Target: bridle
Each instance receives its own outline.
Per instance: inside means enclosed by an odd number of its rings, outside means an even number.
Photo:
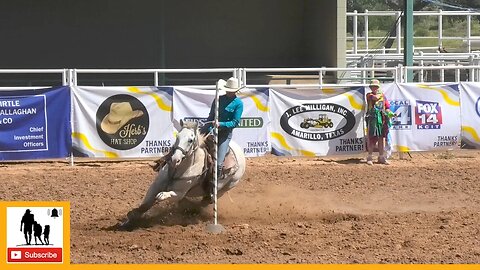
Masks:
[[[188,145],[190,145],[189,150],[187,150],[178,145],[178,137],[172,149],[172,153],[173,153],[177,150],[181,151],[183,155],[182,160],[182,161],[188,156],[193,155],[193,160],[195,160],[195,155],[196,151],[200,146],[198,129],[196,128],[188,128],[192,130],[193,130],[195,135],[192,142]],[[204,167],[202,170],[201,174],[200,174],[196,176],[184,177],[180,177],[174,178],[173,175],[175,174],[174,170],[169,170],[169,174],[172,180],[186,180],[193,179],[199,177],[205,176],[208,169],[207,165],[208,163],[208,155],[207,149],[203,148],[205,155]]]
[[[193,153],[198,149],[199,145],[198,134],[198,130],[194,129],[190,129],[193,130],[195,135],[192,142],[188,144],[190,145],[190,146],[188,151],[177,144],[179,144],[178,137],[173,147],[172,151],[175,152],[176,150],[180,150],[181,151],[183,155],[182,160]]]

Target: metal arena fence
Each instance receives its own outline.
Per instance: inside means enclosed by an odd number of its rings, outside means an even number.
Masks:
[[[112,86],[117,78],[101,79],[105,75],[114,75],[122,77],[122,85],[137,85],[139,81],[142,85],[161,86],[165,85],[176,86],[186,86],[203,89],[211,89],[215,87],[214,79],[206,80],[201,84],[196,83],[191,84],[180,81],[173,84],[166,84],[163,78],[171,74],[177,74],[197,76],[202,75],[212,78],[227,78],[232,76],[238,78],[245,87],[265,87],[275,85],[275,87],[323,87],[346,86],[367,84],[371,78],[377,78],[384,82],[393,82],[402,83],[406,82],[406,74],[409,69],[414,71],[414,82],[428,83],[449,82],[459,82],[463,81],[480,82],[480,57],[471,54],[466,56],[460,55],[451,56],[457,61],[461,58],[468,61],[464,63],[446,64],[444,60],[438,60],[440,56],[428,55],[421,55],[416,59],[426,64],[436,60],[440,65],[398,66],[344,67],[346,68],[331,67],[307,68],[226,68],[204,69],[0,69],[0,75],[15,75],[17,80],[21,80],[23,84],[9,85],[3,84],[0,89],[30,89],[42,87],[65,85],[73,86],[82,85],[95,85]],[[45,85],[29,78],[32,73],[36,76],[51,75],[56,76]],[[95,75],[95,79],[81,79],[86,75]],[[256,79],[261,75],[267,79],[260,82]],[[275,83],[274,78],[282,78]],[[374,62],[378,58],[372,58]]]

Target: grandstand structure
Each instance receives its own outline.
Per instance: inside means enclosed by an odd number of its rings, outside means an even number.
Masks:
[[[433,39],[432,46],[414,48],[414,65],[410,67],[403,66],[401,25],[403,20],[401,11],[382,11],[346,12],[346,0],[327,1],[251,0],[225,3],[219,0],[201,1],[144,1],[135,4],[135,13],[131,9],[133,4],[128,0],[108,1],[59,1],[54,8],[33,0],[20,2],[9,1],[0,12],[6,23],[0,31],[5,38],[0,47],[4,55],[0,64],[0,88],[44,87],[58,85],[184,85],[210,88],[219,77],[236,76],[247,86],[320,86],[364,84],[373,76],[384,82],[403,82],[407,70],[414,70],[414,81],[424,83],[470,81],[480,81],[480,36],[472,35],[474,26],[480,15],[479,11],[415,11],[414,17],[433,16],[438,23],[437,37],[414,36],[414,40]],[[370,36],[369,19],[373,16],[393,17],[393,31],[386,36]],[[458,36],[444,36],[442,21],[450,16],[464,17],[467,25],[466,33]],[[455,50],[443,47],[445,40],[462,40],[462,47]],[[347,25],[353,23],[351,36],[347,34]],[[68,17],[62,12],[67,10],[71,12]]]

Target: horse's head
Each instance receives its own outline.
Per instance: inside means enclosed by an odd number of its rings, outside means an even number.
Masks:
[[[172,165],[175,167],[179,165],[185,158],[191,156],[194,152],[196,150],[203,144],[203,136],[200,135],[198,128],[198,123],[194,122],[185,122],[180,119],[180,124],[182,127],[180,131],[177,135],[175,143],[173,147],[173,154],[171,160]]]

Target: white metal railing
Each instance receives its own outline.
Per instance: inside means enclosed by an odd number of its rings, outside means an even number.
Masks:
[[[61,77],[60,81],[61,85],[68,85],[69,75],[69,70],[67,69],[0,69],[0,74],[57,74],[61,76]],[[41,87],[39,86],[16,86],[14,87],[0,87],[0,91],[2,89],[35,89]]]
[[[429,66],[433,65],[437,66],[454,65],[460,65],[467,66],[478,65],[480,62],[480,53],[425,53],[422,51],[416,51],[413,56],[413,66]],[[346,55],[346,62],[348,67],[373,67],[377,66],[386,67],[389,63],[393,62],[395,66],[403,62],[404,55],[395,53],[386,53],[383,50],[383,53],[377,54],[350,54]]]
[[[437,17],[437,26],[438,32],[437,36],[430,37],[422,36],[414,36],[414,39],[437,39],[436,46],[417,48],[418,49],[430,49],[434,50],[439,47],[443,47],[443,40],[455,39],[456,40],[463,40],[466,46],[466,52],[472,52],[472,45],[474,42],[480,44],[480,36],[472,36],[472,16],[480,16],[480,12],[468,11],[447,11],[440,10],[436,11],[413,11],[413,17],[424,16],[433,16]],[[369,42],[372,40],[379,40],[385,37],[375,37],[369,36],[369,16],[381,16],[394,17],[399,22],[396,27],[396,36],[390,38],[396,40],[396,48],[389,50],[393,50],[400,54],[402,50],[402,37],[401,25],[403,20],[401,11],[373,11],[365,10],[365,12],[360,12],[356,11],[346,13],[347,17],[352,17],[353,26],[352,33],[352,37],[347,37],[347,40],[353,40],[353,48],[346,52],[356,54],[363,51],[368,52],[372,51]],[[465,16],[467,27],[465,36],[443,36],[443,20],[444,16]],[[359,32],[358,23],[359,18],[363,18],[364,22],[364,36],[359,36],[358,33]],[[365,49],[360,49],[358,45],[358,40],[363,40],[365,43]]]
[[[159,74],[169,74],[176,73],[180,74],[191,73],[231,73],[233,77],[239,77],[239,69],[235,68],[211,68],[207,69],[71,69],[71,80],[70,85],[78,85],[78,74],[152,74],[152,81],[154,86],[159,86]],[[212,88],[212,85],[190,85],[188,86],[199,88]]]
[[[440,65],[432,65],[406,66],[399,65],[391,67],[352,67],[342,68],[332,67],[310,68],[228,68],[206,69],[30,69],[26,70],[18,69],[0,69],[0,74],[21,74],[32,73],[36,74],[49,73],[58,73],[62,75],[61,81],[62,85],[78,86],[78,74],[100,74],[111,73],[124,74],[128,73],[135,74],[152,74],[152,81],[154,86],[161,86],[158,77],[160,73],[223,73],[230,74],[240,80],[243,86],[252,87],[268,87],[273,85],[276,87],[303,87],[310,88],[358,85],[367,84],[370,79],[375,78],[385,82],[393,81],[401,83],[406,81],[406,77],[407,71],[412,70],[415,74],[415,82],[428,83],[469,81],[474,82],[480,82],[480,58],[476,57],[473,65],[462,65],[458,62],[448,63],[444,60],[440,60]],[[249,78],[259,73],[279,76],[282,80],[282,76],[286,75],[299,78],[304,82],[296,83],[294,78],[290,83],[278,84],[273,84],[269,82],[262,84],[249,83]],[[212,89],[216,86],[213,84],[207,84],[203,85],[174,85],[177,86],[186,86],[204,89]],[[0,90],[5,89],[24,89],[41,88],[46,86],[39,86],[25,87],[0,87]],[[419,61],[427,61],[430,56],[425,54]],[[307,79],[301,77],[306,73],[311,74]],[[454,73],[449,73],[449,79],[445,74],[450,71]],[[465,78],[462,80],[462,73]],[[432,72],[436,72],[434,77]],[[309,83],[304,83],[306,79]]]
[[[361,80],[356,83],[366,83],[369,77],[374,77],[374,72],[379,71],[392,72],[392,80],[398,80],[398,68],[394,67],[361,68],[355,68],[357,67],[349,68],[339,68],[323,67],[321,68],[243,68],[241,78],[244,84],[249,87],[264,87],[268,85],[248,84],[248,73],[269,73],[273,74],[286,73],[310,72],[313,73],[318,74],[318,78],[317,83],[303,84],[275,84],[276,87],[329,87],[334,86],[340,83],[325,83],[324,79],[326,72],[344,73],[354,71],[362,73]],[[345,83],[339,82],[343,85],[350,84],[353,82],[349,81]]]
[[[406,74],[408,70],[417,71],[415,82],[428,83],[451,82],[461,82],[461,72],[463,71],[464,75],[469,77],[465,81],[480,82],[480,65],[476,65],[451,65],[429,66],[404,66],[400,65],[393,67],[375,67],[353,68],[329,68],[325,67],[321,68],[245,68],[241,69],[241,78],[245,86],[254,88],[257,87],[264,87],[299,88],[310,88],[327,87],[342,86],[363,85],[368,84],[369,79],[376,78],[385,81],[389,81],[401,83],[407,82]],[[249,74],[254,73],[268,73],[272,74],[287,73],[291,74],[297,72],[309,72],[318,74],[318,78],[314,83],[282,84],[252,84],[248,83]],[[337,78],[341,82],[333,83],[326,83],[324,79],[327,72],[345,73],[350,72],[359,72],[360,76],[357,80]],[[430,75],[430,80],[426,80],[425,74],[427,71],[434,72],[438,72],[437,80],[432,80]],[[452,80],[446,80],[445,71],[454,71]],[[379,72],[383,77],[378,76]]]

